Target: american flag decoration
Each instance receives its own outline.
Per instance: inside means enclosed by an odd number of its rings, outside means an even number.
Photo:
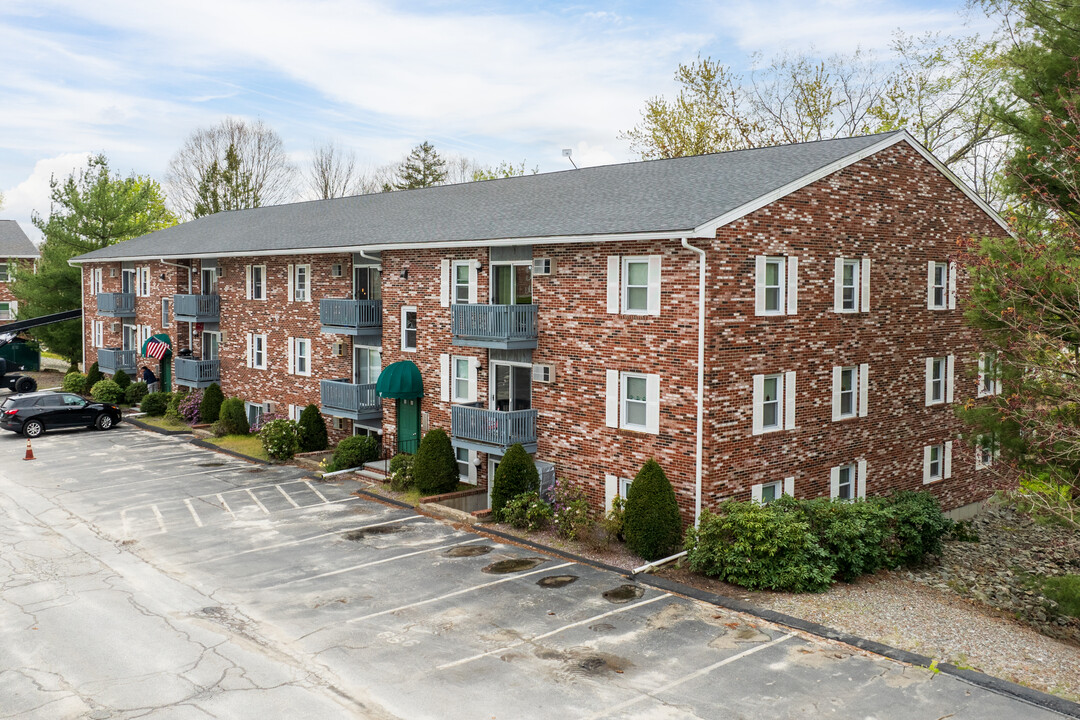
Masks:
[[[169,346],[165,343],[160,341],[151,339],[146,344],[144,354],[147,358],[148,357],[161,361],[169,350]]]

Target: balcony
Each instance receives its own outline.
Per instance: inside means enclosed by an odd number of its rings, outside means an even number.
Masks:
[[[359,336],[364,336],[370,339],[381,338],[382,330],[382,300],[321,299],[320,304],[320,318],[321,332]]]
[[[355,420],[373,420],[382,418],[382,402],[377,393],[375,383],[363,384],[354,384],[345,379],[339,380],[320,380],[321,412],[327,415]]]
[[[456,304],[452,306],[452,323],[453,345],[501,349],[531,349],[537,347],[537,308],[536,304],[507,305]]]
[[[218,294],[187,294],[183,295],[177,294],[173,298],[175,320],[179,322],[198,323],[215,323],[220,321],[220,298]]]
[[[216,382],[220,382],[220,361],[216,359],[212,360],[200,360],[182,357],[176,357],[174,363],[174,381],[177,385],[181,385],[193,388],[204,388]]]
[[[113,374],[121,370],[129,375],[133,375],[136,371],[136,350],[126,350],[115,348],[100,348],[98,351],[98,366],[100,371],[104,373]]]
[[[451,420],[452,440],[454,447],[499,454],[504,453],[510,446],[520,443],[528,453],[536,453],[537,437],[536,429],[537,411],[533,409],[510,411],[489,410],[471,405],[452,405],[451,410]]]
[[[134,293],[97,293],[97,302],[98,314],[111,317],[135,317],[135,297]]]

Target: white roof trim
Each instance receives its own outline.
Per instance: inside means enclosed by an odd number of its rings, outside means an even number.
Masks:
[[[14,254],[0,255],[0,261],[2,261],[6,258],[7,259],[38,259],[41,257],[39,252],[38,254],[28,255],[30,254]]]

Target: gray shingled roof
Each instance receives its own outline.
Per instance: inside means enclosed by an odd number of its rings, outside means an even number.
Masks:
[[[76,261],[124,258],[168,257],[394,245],[421,242],[473,242],[497,239],[520,239],[638,233],[684,232],[703,225],[829,165],[897,135],[892,133],[689,157],[611,165],[487,181],[225,212],[201,218],[80,256]]]
[[[0,258],[39,258],[39,250],[28,237],[16,221],[12,220],[0,220]]]

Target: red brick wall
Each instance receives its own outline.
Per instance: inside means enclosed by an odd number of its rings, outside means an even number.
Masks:
[[[10,288],[10,282],[0,282],[0,302],[14,302],[16,299]],[[8,267],[9,277],[12,269],[12,265],[17,263],[22,264],[32,264],[34,260],[28,259],[18,259],[4,258],[0,257],[0,264],[7,263]],[[0,320],[0,325],[6,324],[9,320]]]

